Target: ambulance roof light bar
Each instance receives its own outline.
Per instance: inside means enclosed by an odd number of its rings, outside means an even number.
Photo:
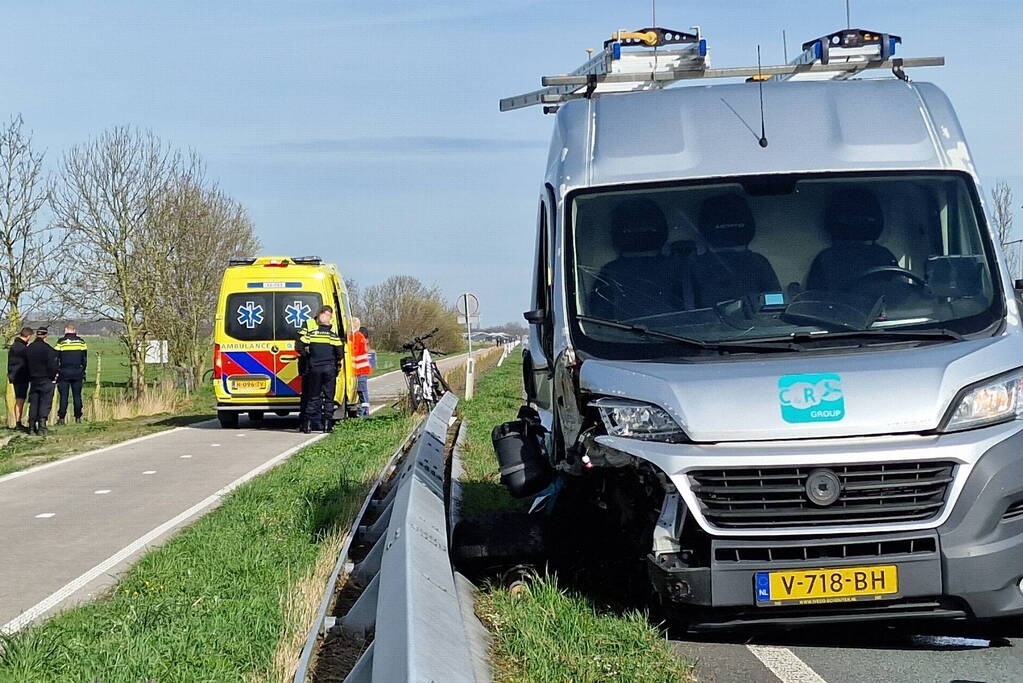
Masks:
[[[573,99],[590,98],[608,93],[659,89],[682,80],[713,78],[760,78],[774,77],[785,80],[840,80],[852,77],[867,69],[890,69],[897,78],[908,80],[903,68],[945,65],[944,57],[898,58],[893,55],[902,38],[895,35],[857,29],[847,29],[803,43],[804,53],[790,64],[773,66],[757,66],[717,69],[709,68],[706,43],[696,27],[696,35],[661,29],[645,29],[634,32],[616,32],[605,44],[603,51],[569,74],[541,78],[543,89],[500,100],[500,111],[506,111],[542,104],[544,113],[555,113],[560,104]],[[665,32],[677,39],[670,44],[683,45],[678,49],[656,50]],[[655,49],[634,50],[656,40]]]

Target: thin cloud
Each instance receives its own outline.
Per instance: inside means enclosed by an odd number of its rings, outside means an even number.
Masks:
[[[489,154],[516,151],[546,149],[547,141],[514,139],[430,136],[403,136],[399,137],[380,137],[325,139],[285,142],[261,146],[258,151],[262,153],[315,155],[358,154],[374,154],[394,156]]]

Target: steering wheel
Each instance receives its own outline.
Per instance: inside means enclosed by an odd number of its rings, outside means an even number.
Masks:
[[[849,280],[850,285],[857,285],[866,280],[880,276],[895,277],[904,277],[913,285],[922,288],[928,286],[925,279],[909,270],[896,266],[884,266],[872,267],[860,273]]]

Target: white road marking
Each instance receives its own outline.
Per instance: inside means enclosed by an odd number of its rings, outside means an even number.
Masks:
[[[50,512],[48,513],[42,513],[35,515],[35,518],[39,519],[43,519],[55,517],[55,513]]]
[[[210,447],[219,447],[222,445],[219,443],[212,443],[211,442]]]
[[[244,433],[239,433],[235,435],[238,437],[245,437],[248,435]]]
[[[100,495],[108,494],[112,491],[108,489],[99,489],[101,490],[95,490],[93,494]]]
[[[39,471],[59,466],[85,458],[150,439],[161,437],[204,424],[214,424],[216,420],[206,420],[206,421],[194,423],[188,427],[177,427],[172,429],[138,437],[124,441],[101,448],[40,465],[23,470],[0,476],[0,483],[17,478],[32,474]]]
[[[153,470],[150,470],[142,472],[143,475],[151,475],[156,473],[157,472]]]
[[[179,456],[182,459],[187,459],[192,458],[192,455],[186,454]]]
[[[785,647],[753,645],[745,645],[749,651],[762,663],[783,683],[827,683],[824,679],[790,650]]]
[[[191,429],[205,425],[213,426],[218,425],[217,419],[210,419],[193,423],[187,426],[177,427],[131,439],[90,451],[0,476],[0,483],[25,476],[47,469],[60,466],[82,459],[150,439],[162,437],[186,429]],[[369,382],[373,383],[377,380],[393,375],[401,374],[401,370],[397,369],[370,378]],[[462,359],[469,354],[464,353],[444,359],[453,361]],[[374,412],[385,406],[381,405],[370,410]]]
[[[326,434],[319,434],[283,452],[253,469],[188,509],[150,531],[91,569],[68,583],[12,620],[0,626],[0,633],[9,635],[15,633],[58,605],[97,578],[108,573],[118,565],[163,535],[206,509],[219,503],[223,497],[236,488],[285,460],[299,450],[326,436]],[[44,513],[51,516],[55,513]]]

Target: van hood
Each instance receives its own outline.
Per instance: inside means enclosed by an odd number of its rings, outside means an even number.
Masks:
[[[841,353],[818,351],[760,356],[753,360],[683,362],[584,360],[580,370],[580,388],[591,394],[622,397],[654,403],[670,413],[694,442],[719,442],[834,437],[921,432],[936,429],[960,389],[1023,365],[1023,337],[1015,332],[993,338],[903,347],[893,350],[872,349]]]

